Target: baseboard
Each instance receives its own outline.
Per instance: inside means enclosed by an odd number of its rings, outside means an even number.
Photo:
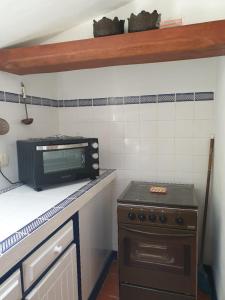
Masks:
[[[101,273],[98,279],[94,288],[91,293],[90,298],[89,296],[88,300],[95,300],[97,297],[107,276],[109,271],[109,269],[113,261],[116,260],[117,256],[117,252],[116,251],[112,251],[109,256],[106,262],[102,272]]]

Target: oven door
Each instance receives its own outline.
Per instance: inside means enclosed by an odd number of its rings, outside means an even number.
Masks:
[[[87,175],[91,174],[91,166],[89,156],[89,150],[88,143],[82,143],[78,144],[57,145],[41,146],[36,146],[37,170],[38,177],[37,180],[38,185],[45,185],[57,183],[61,183],[73,180],[87,177]]]
[[[137,225],[133,226],[122,223],[119,227],[119,261],[120,283],[126,283],[156,289],[181,293],[188,295],[196,295],[196,236],[195,232],[149,226],[145,226]]]

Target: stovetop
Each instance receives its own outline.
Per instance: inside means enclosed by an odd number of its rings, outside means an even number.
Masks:
[[[126,189],[118,199],[118,203],[145,205],[161,207],[187,208],[192,208],[196,209],[198,206],[194,194],[194,185],[186,184],[167,184],[148,182],[131,181],[131,182]],[[167,194],[156,194],[150,192],[150,186],[158,186],[167,188]]]

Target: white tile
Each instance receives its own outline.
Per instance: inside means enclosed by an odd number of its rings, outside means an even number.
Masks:
[[[69,124],[65,123],[64,126],[61,126],[61,132],[59,133],[66,135],[77,136],[92,137],[93,135],[93,129],[92,122],[82,122],[76,123],[72,122]]]
[[[194,137],[197,138],[209,138],[214,135],[214,124],[213,120],[194,120]]]
[[[139,120],[140,114],[139,116],[139,111],[140,105],[138,104],[135,104],[131,105],[124,105],[124,111],[125,121],[128,122],[138,122]]]
[[[140,141],[140,153],[145,154],[151,155],[153,154],[157,154],[158,148],[158,140],[156,139],[141,138]]]
[[[191,138],[193,135],[193,121],[191,120],[176,120],[175,125],[175,137],[178,138]]]
[[[94,137],[98,137],[98,138],[102,137],[103,138],[107,138],[109,135],[110,127],[110,123],[108,122],[96,122],[91,124],[89,123],[90,128],[92,128],[92,136]]]
[[[207,173],[208,161],[208,156],[206,155],[194,155],[193,158],[193,172],[196,173],[205,173],[205,174]]]
[[[164,154],[174,154],[175,152],[175,146],[174,139],[158,139],[158,153],[159,155]]]
[[[116,138],[123,138],[124,136],[124,123],[122,122],[110,122],[110,136]]]
[[[110,157],[110,168],[111,168],[120,169],[118,170],[124,169],[125,156],[122,154],[111,154]]]
[[[157,121],[144,121],[140,123],[140,137],[143,138],[156,138],[157,136]]]
[[[174,179],[177,184],[193,184],[193,174],[192,172],[188,173],[190,172],[185,172],[181,171],[183,172],[175,172],[175,174]]]
[[[176,119],[184,120],[187,119],[192,120],[194,117],[194,101],[193,102],[189,102],[185,103],[184,102],[180,103],[177,102],[176,105]]]
[[[141,104],[140,107],[140,120],[143,121],[150,121],[157,120],[158,116],[158,104],[153,103],[151,104]]]
[[[93,110],[91,109],[94,107],[78,107],[76,108],[75,108],[71,110],[76,110],[76,115],[74,116],[74,120],[77,122],[83,122],[87,121],[89,122],[93,120],[93,113],[92,115]],[[69,111],[72,109],[70,108],[67,110]]]
[[[193,140],[193,154],[196,155],[207,155],[209,153],[209,149],[210,139],[208,138],[196,138],[194,139]]]
[[[109,112],[109,121],[116,122],[120,122],[125,120],[124,107],[123,105],[117,105],[119,106],[113,105],[115,106],[108,106]]]
[[[175,122],[173,121],[158,121],[158,137],[161,138],[171,138],[175,136]]]
[[[127,154],[132,154],[139,153],[140,151],[140,144],[139,139],[135,138],[125,138],[124,141],[124,153]]]
[[[175,118],[175,103],[159,103],[158,106],[158,119],[161,120],[174,120]]]
[[[109,121],[109,115],[110,117],[109,111],[109,107],[107,106],[98,106],[96,107],[92,107],[92,118],[93,122],[105,122]]]
[[[191,173],[193,170],[193,160],[192,155],[176,155],[175,158],[175,172],[180,173],[184,172],[189,173]]]
[[[48,189],[41,191],[43,192],[38,193],[31,188],[25,185],[12,190],[10,192],[2,194],[0,198],[1,211],[0,226],[0,241],[6,238],[34,220],[64,199],[87,184],[91,180],[86,180],[86,181],[74,183],[70,183],[66,185],[54,187],[54,189]],[[18,198],[19,200],[19,206],[18,203]]]
[[[139,163],[140,155],[138,154],[127,154],[125,155],[124,164],[124,169],[127,170],[135,170],[139,169]]]
[[[110,156],[108,152],[100,152],[99,156],[100,168],[103,169],[107,168],[111,168],[110,160]]]
[[[125,138],[138,138],[140,133],[139,130],[139,122],[126,122],[125,125]]]
[[[99,142],[99,148],[100,156],[102,152],[109,152],[110,144],[110,138],[108,137],[100,137],[98,138]]]
[[[152,174],[156,174],[157,172],[157,155],[141,155],[139,159],[139,167],[141,171],[143,171],[148,172]]]
[[[158,155],[158,172],[174,172],[175,168],[175,159],[174,155]]]
[[[123,154],[124,152],[125,147],[124,143],[124,139],[122,138],[111,138],[110,141],[110,152],[114,154]]]
[[[129,175],[128,173],[129,182],[133,180],[138,181],[142,180],[142,172],[139,170],[135,170],[133,169],[128,171]]]
[[[158,171],[157,178],[157,182],[162,183],[174,183],[174,172],[160,171]]]
[[[150,171],[152,170],[147,171],[143,171],[143,169],[140,173],[140,179],[138,180],[149,182],[157,182],[158,176],[157,172],[155,171]]]
[[[205,101],[199,102],[201,101],[196,101],[195,104],[195,119],[213,119],[214,117],[214,111],[215,105],[214,101]]]
[[[193,152],[193,139],[191,138],[184,139],[180,138],[176,138],[175,141],[175,153],[179,155],[191,155]]]

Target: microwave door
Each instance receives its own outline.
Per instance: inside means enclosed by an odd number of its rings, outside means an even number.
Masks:
[[[38,151],[42,151],[43,163],[42,162],[43,167],[43,171],[44,175],[58,174],[62,174],[65,172],[69,172],[75,170],[81,170],[86,168],[86,148],[88,147],[88,143],[83,143],[79,144],[59,145],[41,146],[37,146],[36,149]]]

